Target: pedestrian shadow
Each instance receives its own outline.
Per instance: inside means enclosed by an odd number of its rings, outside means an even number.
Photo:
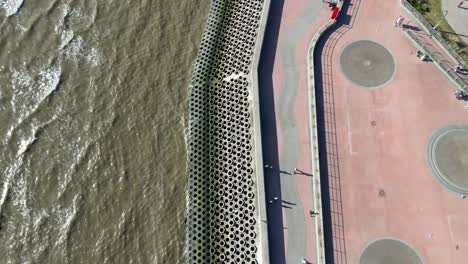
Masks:
[[[303,175],[311,177],[313,176],[313,174],[302,171],[298,169],[297,168],[295,172],[294,173],[294,174],[299,175]]]
[[[290,205],[296,205],[296,203],[289,202],[285,200],[282,200],[282,203]]]
[[[262,145],[263,159],[265,163],[269,164],[275,168],[279,168],[278,142],[277,135],[276,112],[274,102],[273,75],[273,69],[278,43],[279,31],[283,12],[284,0],[272,1],[270,5],[267,24],[264,35],[258,70],[260,113],[260,119],[262,135]],[[270,261],[271,264],[286,264],[285,252],[283,216],[282,207],[276,206],[267,206],[268,237]],[[280,174],[291,174],[277,169],[265,169],[264,178],[266,197],[272,197],[281,193],[281,189]]]
[[[407,24],[403,24],[402,27],[405,30],[410,30],[416,32],[418,32],[422,30],[419,27]]]

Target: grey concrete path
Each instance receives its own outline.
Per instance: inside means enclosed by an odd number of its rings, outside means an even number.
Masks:
[[[446,16],[447,21],[453,29],[459,36],[464,42],[468,44],[468,1],[464,0],[460,8],[458,6],[461,0],[442,0],[442,10],[447,11]]]
[[[305,32],[311,25],[318,15],[323,3],[318,1],[310,1],[303,9],[303,13],[292,22],[280,37],[279,50],[279,62],[282,73],[283,80],[280,89],[280,93],[276,102],[278,112],[279,126],[281,138],[280,140],[283,144],[280,154],[280,168],[287,168],[292,172],[293,168],[297,166],[300,150],[306,148],[310,150],[310,146],[299,142],[299,137],[300,133],[297,122],[305,123],[309,120],[297,120],[295,113],[296,111],[296,105],[301,99],[297,98],[299,86],[299,71],[296,59],[298,40],[302,38]],[[304,177],[304,175],[289,175],[283,174],[281,177],[281,196],[284,201],[295,204],[288,209],[285,214],[288,230],[286,250],[286,263],[300,263],[301,258],[306,256],[306,252],[313,249],[305,249],[307,236],[315,238],[313,232],[306,233],[306,228],[305,221],[312,221],[308,218],[304,218],[304,208],[301,202],[300,196],[297,190],[297,177]],[[310,181],[310,187],[312,192],[312,181]],[[304,112],[308,110],[304,108]]]

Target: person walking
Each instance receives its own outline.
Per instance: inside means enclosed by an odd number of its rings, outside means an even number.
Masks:
[[[319,214],[315,212],[316,211],[310,210],[310,212],[309,212],[311,217],[313,217]]]
[[[422,54],[420,58],[421,60],[422,61],[427,61],[429,58],[429,56],[425,54],[423,54],[423,56]]]
[[[404,20],[405,19],[401,16],[399,16],[395,22],[395,27],[400,27]]]

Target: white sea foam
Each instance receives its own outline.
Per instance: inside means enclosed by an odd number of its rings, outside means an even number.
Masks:
[[[27,139],[20,140],[18,148],[18,152],[19,156],[22,156],[32,144],[36,141],[36,136],[35,138],[33,134],[32,137]]]
[[[6,13],[6,16],[11,16],[16,14],[19,10],[23,3],[23,0],[0,0],[0,8],[4,9]]]
[[[93,65],[97,65],[99,61],[99,55],[97,49],[90,47],[83,41],[82,37],[75,35],[72,39],[67,42],[62,49],[61,54],[67,59],[76,63],[83,62]]]
[[[58,181],[57,194],[57,199],[64,195],[69,184],[72,180],[72,177],[75,171],[77,165],[79,164],[85,153],[87,146],[82,147],[88,143],[84,142],[81,142],[81,137],[70,139],[70,140],[66,142],[66,146],[64,146],[65,149],[70,150],[73,155],[73,160],[71,164],[67,170],[61,177],[62,178]]]
[[[10,181],[10,177],[6,176],[8,177],[6,177],[2,179],[3,183],[3,186],[2,191],[0,195],[0,214],[2,210],[1,210],[8,194],[9,187]]]
[[[33,83],[33,79],[32,78],[27,72],[23,71],[19,71],[12,69],[12,81],[11,79],[12,84],[15,84],[21,86],[28,86],[32,84]]]
[[[26,72],[22,71],[18,71],[14,69],[11,69],[12,74],[11,79],[10,81],[13,87],[13,93],[12,97],[11,104],[12,109],[16,109],[16,103],[18,100],[18,95],[20,98],[22,94],[23,95],[24,91],[23,91],[22,87],[27,87],[31,85],[33,81],[31,76],[26,73]]]
[[[10,82],[12,86],[13,90],[12,100],[10,101],[12,110],[18,115],[19,122],[36,110],[40,103],[44,100],[55,90],[56,90],[60,81],[61,71],[60,67],[57,65],[50,65],[34,72],[24,70],[10,69],[11,73],[11,77]]]
[[[19,171],[15,171],[12,177],[16,176],[14,182],[11,187],[12,196],[12,203],[15,208],[20,215],[28,222],[31,218],[31,210],[28,204],[28,184],[27,180],[26,173],[17,174],[21,172]],[[17,159],[17,163],[19,164],[18,169],[23,165],[23,162],[18,160],[22,159],[21,157]],[[27,230],[23,230],[24,233],[27,233]]]
[[[68,5],[61,5],[60,7],[61,11],[61,15],[60,18],[55,25],[55,29],[54,27],[55,32],[59,35],[60,41],[59,46],[61,50],[71,39],[72,39],[74,34],[72,30],[67,29],[64,25],[64,23],[65,19],[70,11],[70,9]]]
[[[16,216],[14,222],[8,222],[6,226],[13,226],[15,231],[14,236],[15,244],[21,245],[21,254],[20,258],[22,263],[35,263],[42,253],[51,246],[58,247],[63,247],[69,234],[71,225],[76,216],[78,194],[73,200],[73,205],[66,207],[57,207],[50,209],[37,207],[33,199],[31,199],[31,185],[34,185],[32,172],[27,169],[30,164],[24,160],[24,152],[35,139],[34,135],[38,127],[31,129],[31,134],[20,141],[14,162],[10,162],[8,168],[2,173],[7,176],[3,178],[3,187],[1,195],[2,207],[8,195],[9,200]],[[48,234],[47,236],[39,235],[44,232]],[[51,235],[54,240],[49,240]],[[61,250],[62,254],[66,251]],[[0,213],[2,208],[0,205]]]
[[[72,30],[68,30],[64,29],[58,34],[60,34],[60,38],[59,49],[61,50],[72,40],[74,36],[74,32]]]
[[[58,235],[58,239],[56,240],[55,245],[57,247],[62,246],[66,243],[64,243],[69,235],[71,225],[74,220],[76,216],[77,210],[77,204],[78,196],[74,196],[73,204],[71,208],[59,209],[55,209],[52,211],[55,216],[55,228],[57,228]]]
[[[10,167],[6,172],[2,178],[1,180],[3,184],[1,193],[0,194],[0,213],[2,213],[2,210],[5,202],[8,195],[9,190],[11,182],[12,176],[14,175],[15,171],[18,168],[12,168]]]
[[[23,25],[19,23],[18,22],[15,26],[16,30],[17,29],[22,33],[26,32],[28,29]]]
[[[47,222],[51,215],[48,209],[36,208],[30,196],[31,184],[31,172],[27,170],[17,171],[11,189],[12,195],[11,199],[13,208],[18,215],[13,225],[16,226],[15,239],[21,246],[21,263],[30,263],[37,262],[37,258],[48,248],[49,241],[39,234],[44,231],[44,223]]]
[[[40,210],[35,210],[34,216],[32,220],[33,231],[34,230],[39,230],[40,227],[42,222],[49,217],[50,217],[50,214],[44,209],[38,209]]]
[[[91,26],[94,22],[96,14],[96,3],[98,2],[91,2],[95,5],[91,14],[87,15],[83,14],[82,10],[79,8],[74,8],[69,11],[68,15],[75,25],[80,27],[81,28],[87,28]]]
[[[18,150],[16,154],[13,162],[9,162],[9,165],[3,173],[4,177],[3,176],[1,180],[3,184],[3,187],[1,191],[0,198],[0,213],[1,213],[3,206],[10,191],[17,192],[18,188],[16,187],[10,190],[13,177],[19,172],[19,170],[23,164],[23,160],[22,157],[24,153],[30,145],[35,139],[33,131],[29,138],[20,140],[18,146]],[[20,187],[23,182],[19,182]]]
[[[41,70],[39,74],[39,78],[37,84],[37,90],[35,91],[38,98],[42,101],[54,91],[57,89],[60,79],[61,74],[61,70],[59,66],[57,65],[52,65],[43,70]]]
[[[10,69],[11,75],[10,82],[12,86],[12,97],[10,101],[11,109],[16,119],[15,124],[11,126],[1,140],[6,145],[11,139],[16,128],[30,115],[36,111],[42,101],[44,100],[59,86],[61,71],[59,66],[52,65],[44,68],[38,71],[33,72],[24,70]],[[29,142],[24,140],[20,141],[18,148],[20,154],[23,154],[27,149],[29,145],[33,143],[35,139],[33,137],[32,142]]]
[[[91,26],[94,22],[95,16],[95,12],[90,15],[84,15],[80,9],[76,8],[72,9],[66,5],[61,6],[62,12],[61,20],[55,25],[55,31],[59,36],[59,46],[60,54],[67,60],[77,63],[83,62],[94,66],[98,64],[99,60],[99,54],[96,48],[91,47],[84,41],[82,37],[76,34],[75,30],[85,29]],[[65,18],[70,19],[65,27]]]

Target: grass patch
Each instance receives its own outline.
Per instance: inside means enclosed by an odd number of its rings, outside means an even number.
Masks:
[[[445,18],[441,5],[441,0],[408,0],[429,22],[433,26],[438,25],[437,29],[450,46],[457,52],[464,61],[468,64],[468,45],[456,35],[454,30],[450,26]]]

